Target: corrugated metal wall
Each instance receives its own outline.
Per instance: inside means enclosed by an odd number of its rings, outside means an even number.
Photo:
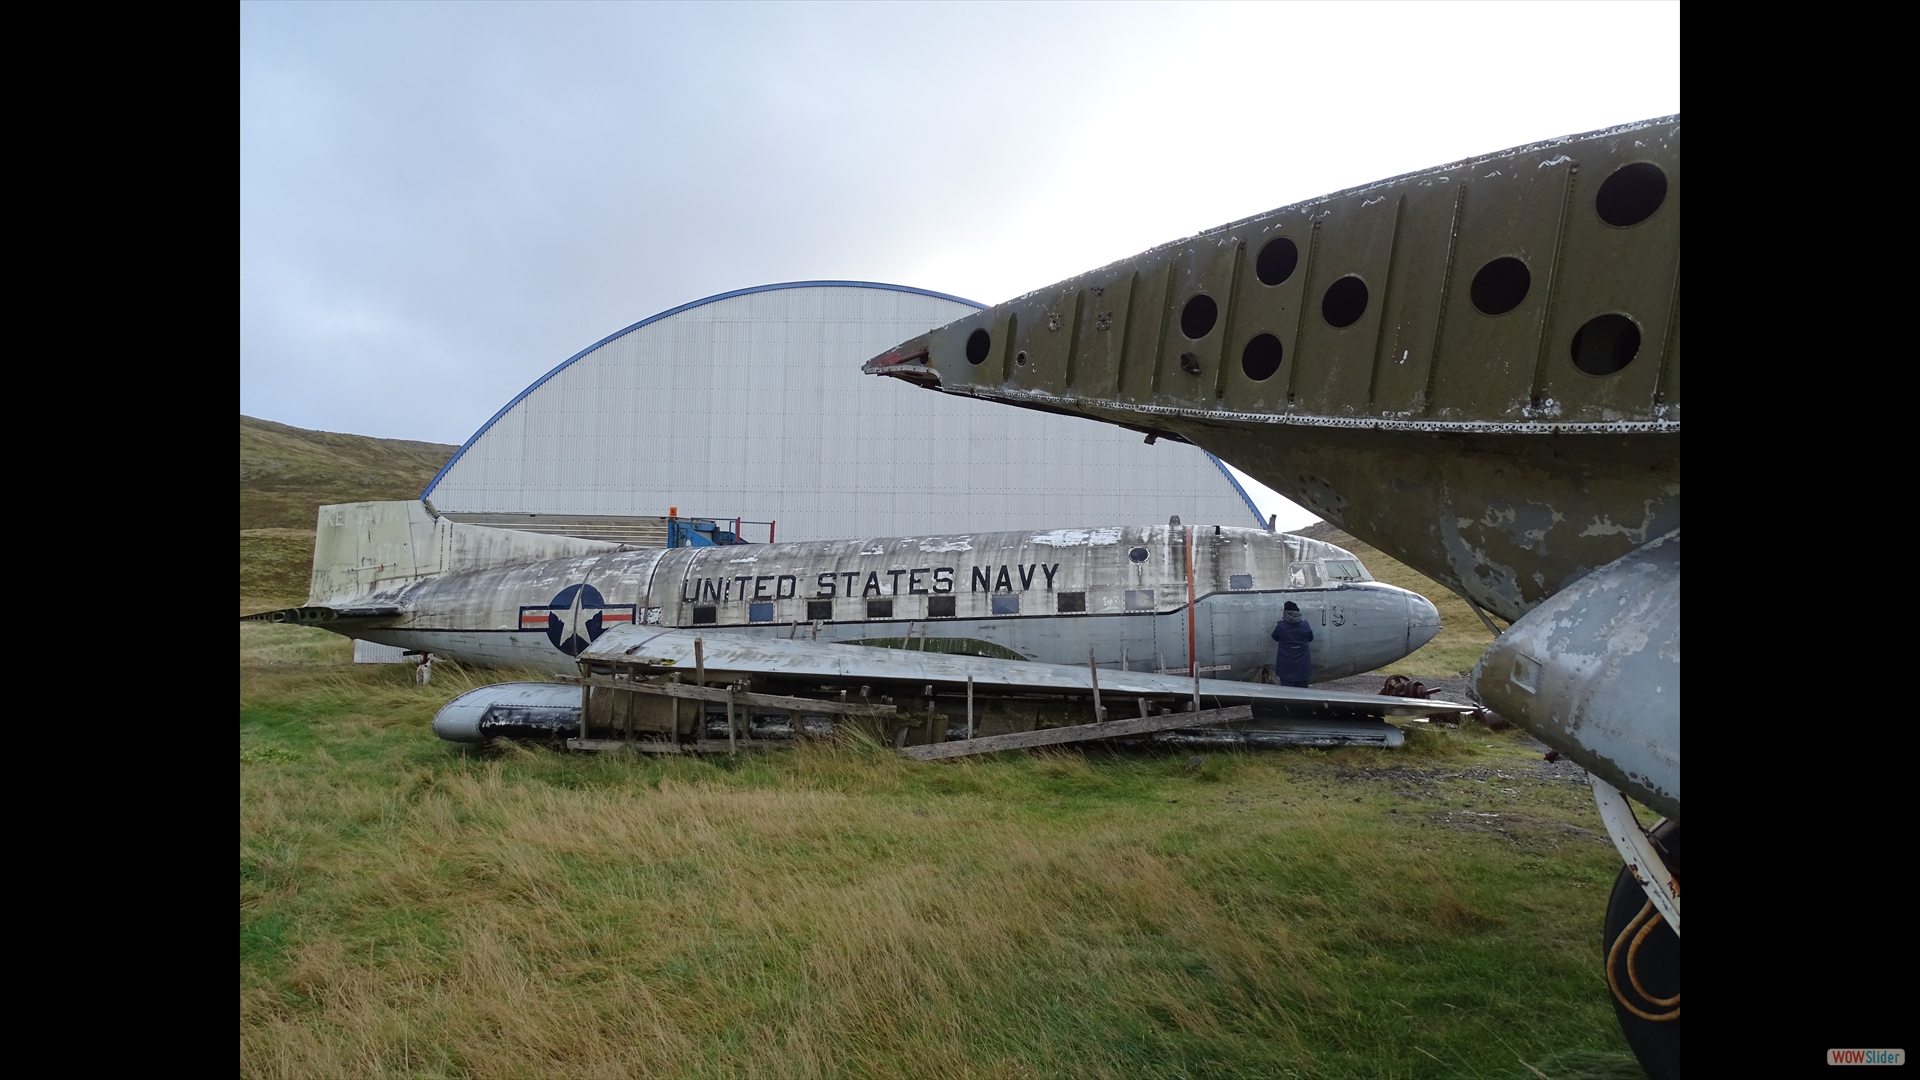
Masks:
[[[780,541],[1119,524],[1162,524],[1175,513],[1188,523],[1246,524],[1258,519],[1224,473],[1198,448],[1164,442],[1147,447],[1138,434],[1090,421],[959,399],[860,374],[860,363],[893,345],[974,310],[953,299],[877,286],[831,284],[771,287],[691,305],[602,343],[549,375],[478,434],[426,493],[444,512],[657,515],[676,505],[683,515],[777,520]]]

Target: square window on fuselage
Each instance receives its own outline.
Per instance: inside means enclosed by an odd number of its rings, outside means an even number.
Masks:
[[[833,617],[833,601],[829,600],[812,600],[807,602],[807,617],[809,621],[831,621]]]
[[[951,618],[956,616],[956,598],[950,595],[929,597],[927,607],[927,618]]]
[[[753,623],[761,623],[772,622],[774,618],[774,606],[771,602],[749,603],[749,620]]]
[[[696,606],[693,610],[693,625],[710,625],[717,623],[717,608],[713,606]]]
[[[867,619],[893,619],[893,599],[875,599],[867,601]]]
[[[1020,611],[1020,598],[1018,594],[997,594],[991,597],[991,610],[993,615],[1018,615]]]
[[[1081,590],[1071,592],[1063,592],[1056,594],[1056,611],[1060,613],[1084,613],[1086,609],[1086,593]]]

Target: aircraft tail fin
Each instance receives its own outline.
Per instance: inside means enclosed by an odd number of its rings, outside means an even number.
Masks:
[[[439,515],[421,500],[333,504],[320,507],[308,607],[342,610],[375,610],[382,605],[368,602],[432,576],[617,550],[619,544],[567,536],[524,532],[458,523]]]

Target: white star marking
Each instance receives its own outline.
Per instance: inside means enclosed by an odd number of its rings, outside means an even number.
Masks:
[[[575,594],[570,608],[564,617],[560,644],[563,649],[571,638],[580,638],[583,648],[591,643],[587,622],[592,618],[603,613],[604,607],[583,608],[581,599],[586,589],[580,588]]]

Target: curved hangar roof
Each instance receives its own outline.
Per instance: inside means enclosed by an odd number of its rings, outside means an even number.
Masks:
[[[769,285],[707,297],[648,318],[599,341],[556,367],[507,404],[463,446],[422,493],[442,512],[478,514],[661,515],[674,505],[686,516],[777,520],[779,540],[801,540],[1162,522],[1174,513],[1191,523],[1265,522],[1219,462],[1193,446],[1164,442],[1148,447],[1137,433],[1092,421],[925,393],[896,380],[865,377],[859,366],[875,353],[982,307],[961,298],[914,288],[865,282],[813,281]]]

